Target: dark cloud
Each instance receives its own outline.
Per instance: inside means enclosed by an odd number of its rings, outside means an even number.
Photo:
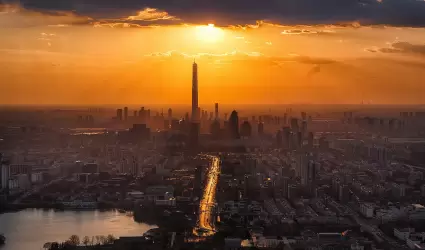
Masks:
[[[287,29],[282,32],[283,35],[324,35],[333,34],[336,32],[333,30],[320,30],[302,29]]]
[[[390,47],[384,48],[374,48],[366,49],[367,51],[372,52],[393,53],[403,53],[416,55],[425,56],[425,44],[419,44],[421,45],[416,44],[412,44],[407,42],[394,42],[396,43],[392,43]]]
[[[425,2],[417,0],[327,0],[266,0],[155,0],[69,0],[65,1],[53,0],[20,0],[20,4],[25,8],[40,11],[72,11],[80,15],[89,16],[97,20],[104,19],[118,19],[133,16],[137,16],[139,12],[147,8],[155,8],[161,13],[165,12],[177,22],[192,23],[199,23],[214,22],[220,25],[243,25],[253,23],[257,20],[267,20],[271,22],[282,24],[329,24],[358,21],[362,24],[381,24],[403,26],[425,26]],[[170,20],[159,14],[154,22],[159,23]],[[14,3],[14,0],[5,0],[4,3]],[[144,22],[139,20],[130,20],[134,22]]]

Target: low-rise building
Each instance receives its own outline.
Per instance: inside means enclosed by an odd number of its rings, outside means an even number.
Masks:
[[[415,229],[413,228],[394,228],[394,236],[400,240],[404,241],[408,239],[411,233],[415,231]]]
[[[362,203],[360,206],[360,210],[361,214],[367,218],[372,218],[374,215],[374,208],[373,204],[367,203]]]

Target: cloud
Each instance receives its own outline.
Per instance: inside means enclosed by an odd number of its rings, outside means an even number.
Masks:
[[[67,26],[74,24],[84,24],[89,23],[92,19],[86,16],[81,16],[71,11],[56,10],[42,9],[29,9],[25,8],[18,4],[0,4],[0,27],[13,28],[25,27],[44,26],[50,26],[52,27],[56,26],[61,25],[62,27]]]
[[[114,19],[129,17],[133,20],[158,22],[172,19],[177,17],[187,23],[206,23],[213,22],[219,26],[226,26],[231,25],[252,28],[258,27],[257,20],[264,20],[271,23],[291,25],[302,24],[328,24],[358,22],[364,25],[371,25],[380,24],[400,26],[425,26],[425,1],[413,0],[385,0],[381,1],[373,0],[290,0],[286,1],[278,0],[261,1],[257,0],[219,0],[211,1],[189,0],[180,1],[158,0],[72,0],[63,1],[53,0],[24,0],[21,5],[26,9],[41,11],[72,11],[81,16],[89,16],[97,20]],[[10,4],[16,2],[15,0],[3,1]],[[134,16],[134,10],[142,10]]]
[[[105,27],[110,28],[137,28],[148,27],[152,27],[150,26],[144,26],[137,24],[125,22],[113,22],[101,21],[103,22],[98,21],[96,22],[90,23],[92,24],[94,28],[101,28]]]
[[[333,30],[318,30],[300,29],[287,29],[289,30],[285,30],[280,34],[287,35],[312,35],[331,34],[335,33],[335,31]]]
[[[230,52],[220,53],[199,53],[191,54],[174,50],[164,52],[157,52],[145,55],[146,58],[158,59],[162,60],[167,59],[187,59],[192,60],[196,58],[200,60],[213,60],[213,62],[220,60],[220,62],[228,64],[232,63],[241,62],[252,62],[265,64],[271,66],[276,66],[280,67],[285,64],[292,63],[297,63],[309,65],[314,65],[313,71],[316,73],[320,72],[320,67],[327,65],[341,63],[335,60],[325,58],[321,58],[297,55],[298,54],[290,54],[286,56],[268,56],[262,53],[254,51],[241,51],[235,50]]]
[[[0,2],[0,14],[16,13],[17,12],[20,10],[20,6],[17,4],[1,4]]]
[[[127,17],[126,20],[131,21],[149,21],[168,20],[179,20],[177,17],[169,15],[168,12],[164,11],[159,11],[158,9],[154,8],[146,8],[141,11],[138,12],[137,15]]]
[[[419,44],[421,45],[416,44],[412,44],[407,42],[395,42],[389,45],[389,47],[381,48],[374,47],[365,49],[366,51],[376,53],[376,52],[387,53],[400,53],[416,55],[425,56],[425,44]]]

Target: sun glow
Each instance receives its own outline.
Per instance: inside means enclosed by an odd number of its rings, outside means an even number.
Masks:
[[[224,36],[224,32],[222,29],[218,28],[213,24],[207,24],[209,25],[197,26],[196,27],[196,34],[197,40],[213,43],[218,42],[223,40]]]

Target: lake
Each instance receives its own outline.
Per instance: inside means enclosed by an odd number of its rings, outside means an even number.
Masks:
[[[44,243],[56,241],[61,242],[67,240],[70,236],[74,234],[79,236],[81,240],[85,236],[107,235],[111,234],[118,238],[121,236],[136,236],[141,235],[150,229],[156,226],[135,222],[132,216],[127,214],[116,211],[61,211],[37,209],[29,209],[16,212],[0,214],[0,234],[4,234],[6,238],[6,243],[0,250],[36,250],[43,249]]]

